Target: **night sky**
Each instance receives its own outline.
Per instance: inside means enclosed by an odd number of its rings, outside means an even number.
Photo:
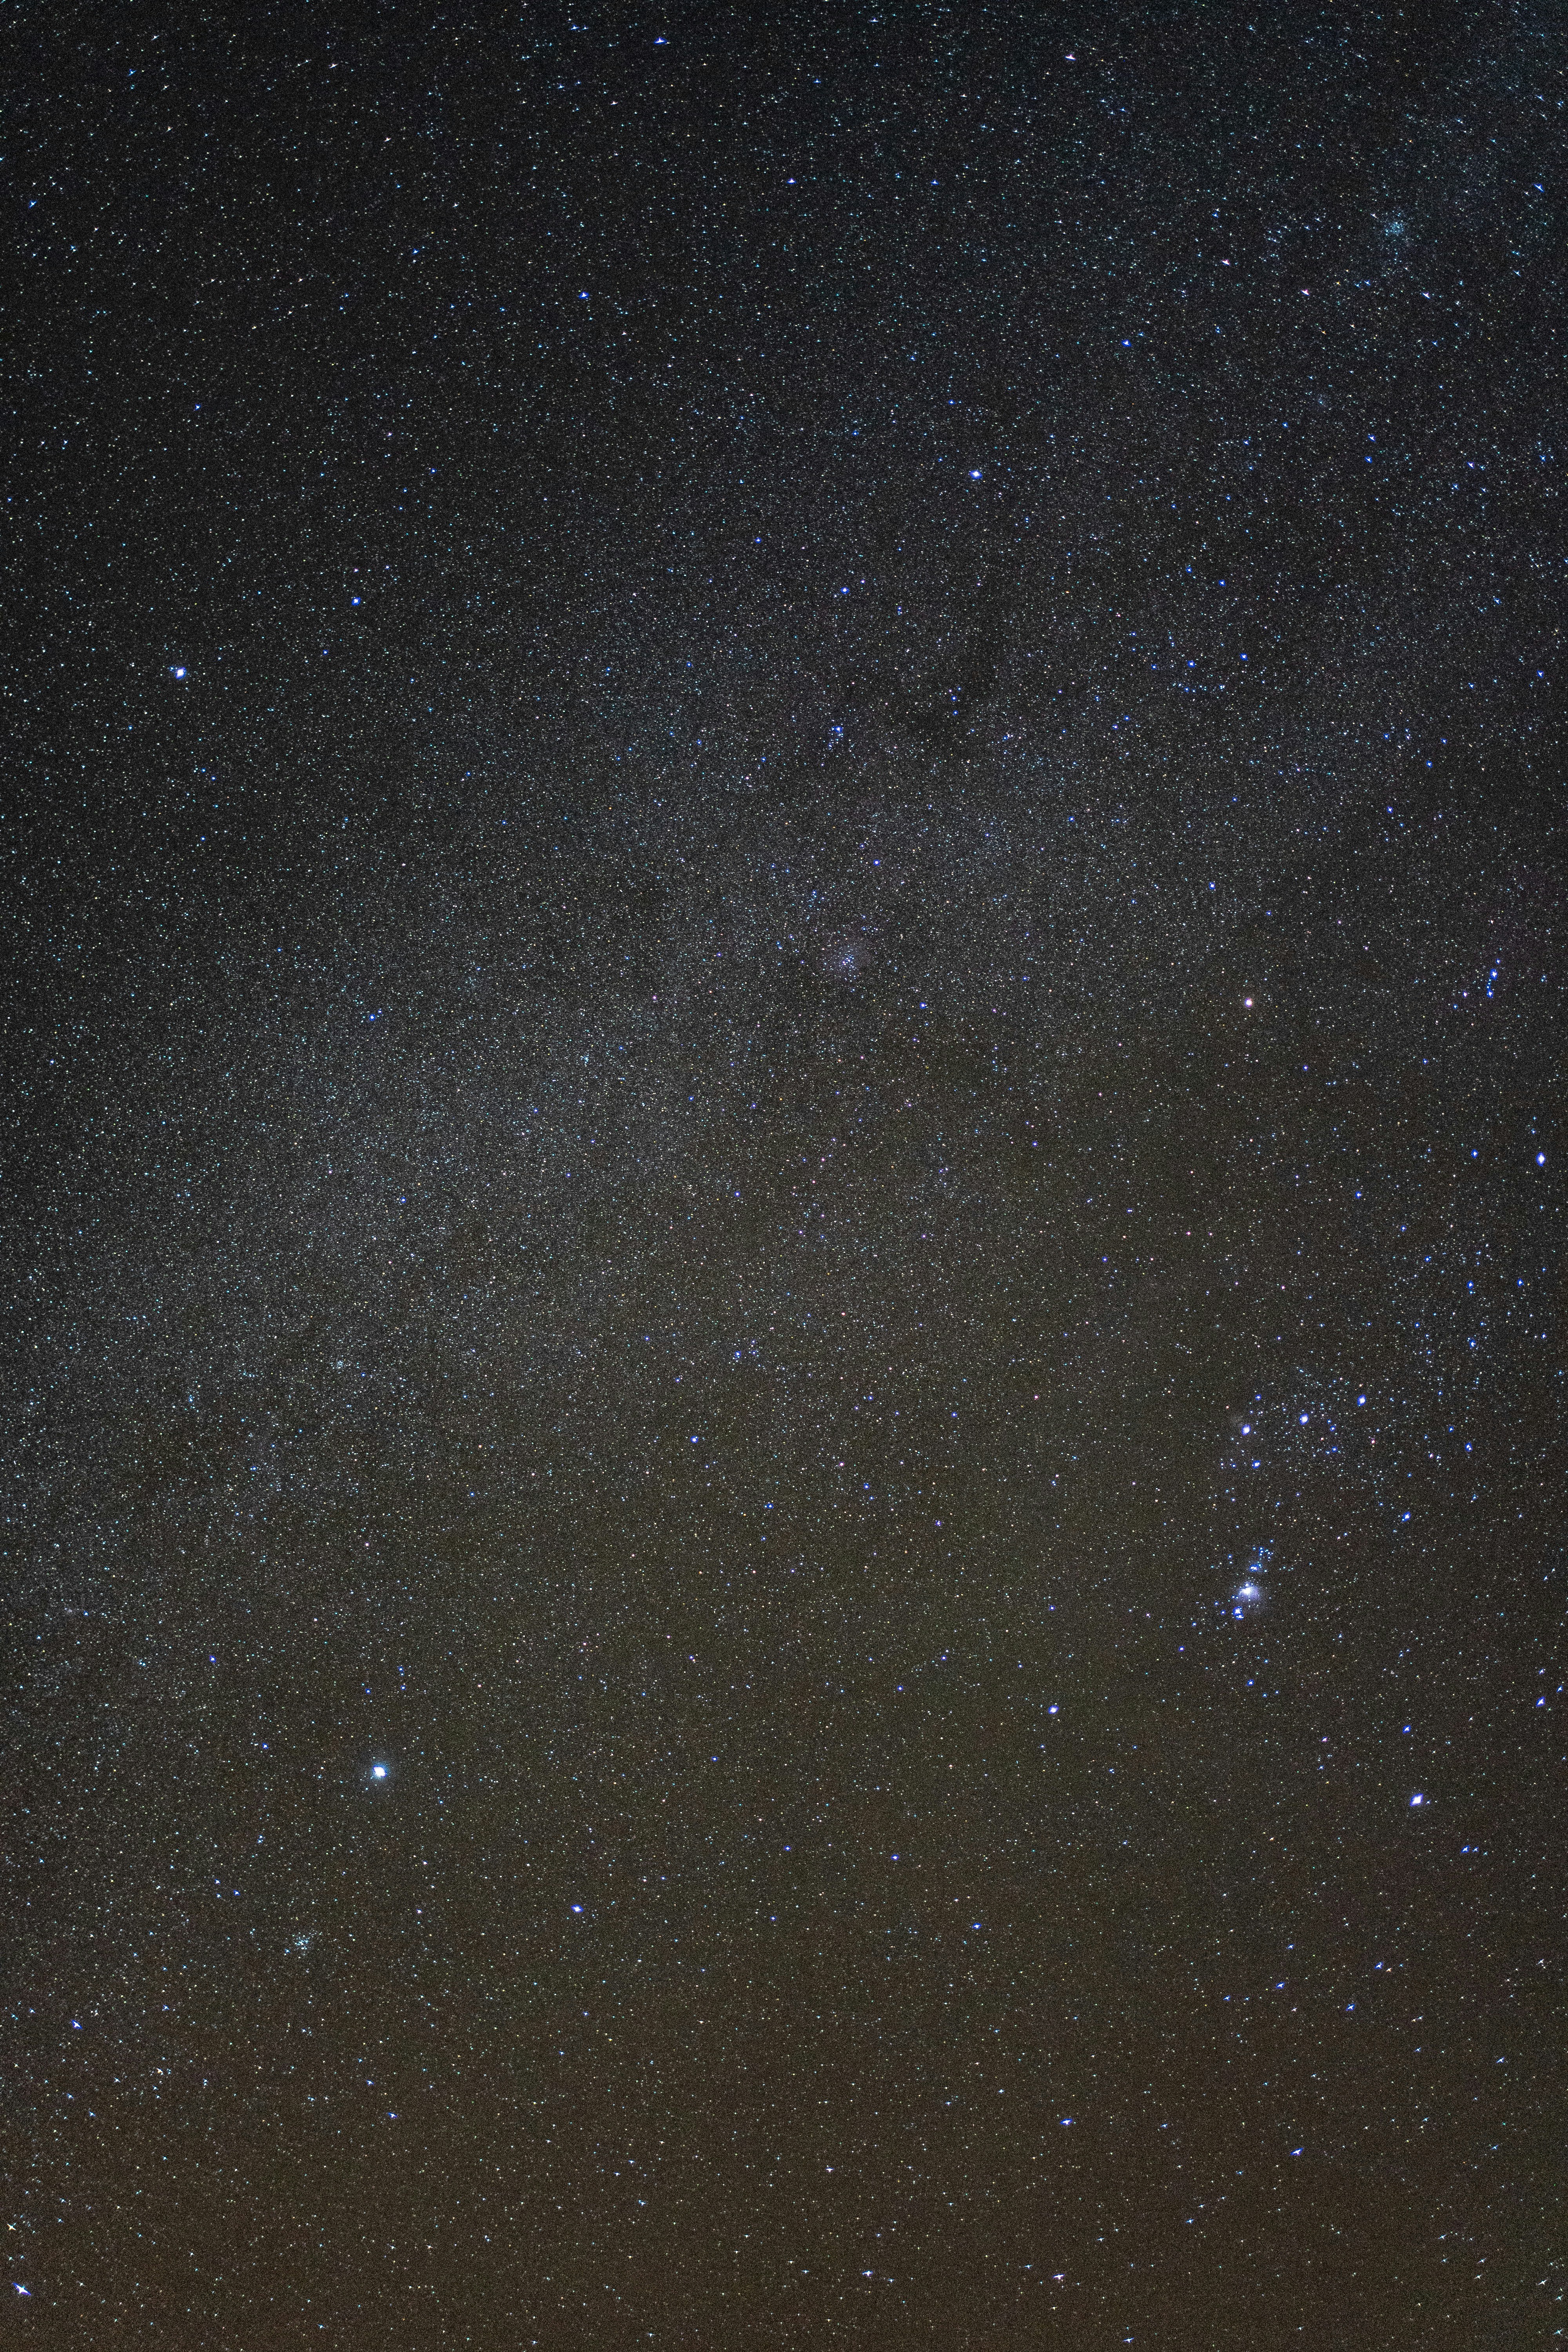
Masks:
[[[1527,2352],[1568,2332],[1563,1241],[1568,849],[1563,817],[1568,19],[1543,0],[1442,8],[865,6],[160,11],[63,4],[11,12],[0,63],[7,408],[0,1253],[5,1276],[0,2107],[5,2341],[245,2352],[1142,2347],[1166,2352]]]

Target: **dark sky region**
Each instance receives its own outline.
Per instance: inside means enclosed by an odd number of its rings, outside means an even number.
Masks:
[[[1563,1382],[1565,17],[1556,5],[751,8],[65,5],[10,12],[0,73],[6,299],[4,1271],[3,2341],[47,2347],[1037,2352],[1525,2352],[1565,2335]]]

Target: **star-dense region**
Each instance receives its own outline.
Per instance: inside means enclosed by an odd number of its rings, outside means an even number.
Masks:
[[[1516,2350],[1564,2336],[1563,1382],[1563,275],[1568,24],[1548,5],[630,8],[366,5],[204,12],[79,5],[11,14],[0,83],[9,256],[5,877],[5,1910],[0,2010],[5,2336],[51,2347],[1089,2347]]]

